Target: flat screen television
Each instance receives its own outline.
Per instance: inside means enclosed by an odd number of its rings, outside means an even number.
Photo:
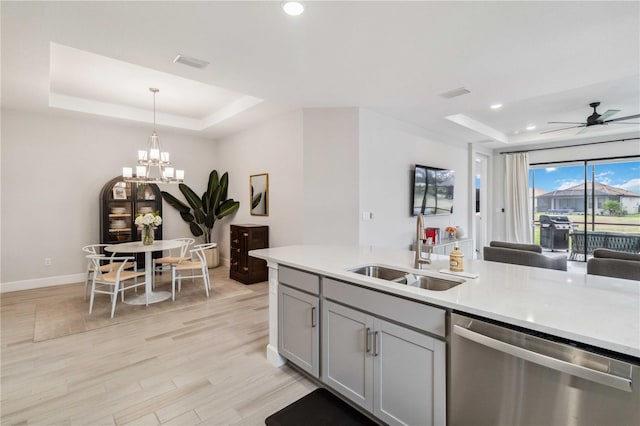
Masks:
[[[453,206],[455,174],[455,170],[442,169],[420,165],[416,165],[414,171],[412,191],[412,205],[411,210],[412,216],[416,216],[421,213],[424,215],[447,215],[453,213]]]

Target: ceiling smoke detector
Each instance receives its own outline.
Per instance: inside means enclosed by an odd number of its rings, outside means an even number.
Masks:
[[[189,66],[197,68],[202,69],[209,65],[209,62],[199,59],[191,57],[184,56],[180,54],[179,53],[173,61],[175,63],[180,63]]]
[[[444,98],[449,99],[460,96],[465,95],[470,93],[470,91],[464,87],[460,87],[440,94],[439,96],[443,97]]]

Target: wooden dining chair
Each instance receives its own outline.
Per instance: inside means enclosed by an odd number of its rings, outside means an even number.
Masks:
[[[203,280],[206,296],[209,297],[209,291],[211,288],[209,273],[204,251],[217,246],[216,242],[196,245],[190,250],[191,256],[190,260],[181,260],[179,263],[171,264],[172,300],[175,300],[175,291],[176,279],[178,283],[178,292],[181,291],[182,278],[192,278],[192,279],[201,277]],[[184,271],[191,271],[189,275],[183,276]]]
[[[110,257],[100,251],[110,244],[89,244],[81,248],[83,252],[88,253],[84,256],[93,255],[97,255],[101,256],[100,263],[99,261],[101,272],[109,272],[114,268],[118,268],[124,261],[131,259],[127,257],[116,256],[117,253],[113,253]],[[87,263],[84,287],[84,300],[86,300],[89,281],[93,279],[94,271],[94,263],[89,259]],[[127,269],[132,269],[137,272],[137,262],[127,263]]]
[[[115,262],[104,265],[101,263],[104,259],[104,255],[96,254],[86,256],[89,261],[93,264],[93,275],[90,301],[89,314],[93,313],[92,312],[96,292],[102,294],[109,294],[111,297],[112,308],[111,309],[111,318],[115,317],[114,316],[118,293],[124,302],[124,292],[129,289],[140,287],[146,285],[145,281],[140,282],[136,278],[143,277],[145,273],[136,271],[126,270],[130,262],[135,262],[135,258],[131,257],[121,262]],[[103,271],[103,266],[110,266],[107,271]],[[148,307],[148,292],[145,293],[147,297],[146,304]],[[133,282],[127,285],[126,281],[134,280]]]
[[[153,260],[153,269],[154,273],[153,276],[154,280],[153,284],[153,288],[155,288],[155,272],[162,272],[167,267],[171,268],[171,265],[179,263],[181,261],[188,261],[192,259],[188,256],[189,250],[196,240],[192,238],[177,238],[173,240],[183,242],[182,246],[176,249],[169,250],[169,255],[158,258]]]

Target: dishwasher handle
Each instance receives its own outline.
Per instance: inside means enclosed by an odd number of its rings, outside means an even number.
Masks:
[[[632,392],[632,383],[631,379],[595,370],[558,359],[526,349],[495,339],[468,329],[458,325],[453,325],[453,333],[461,337],[510,355],[533,363],[594,382],[628,392]]]

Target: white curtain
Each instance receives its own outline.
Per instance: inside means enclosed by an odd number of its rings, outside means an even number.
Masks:
[[[506,209],[505,208],[506,231],[507,241],[521,243],[532,243],[531,214],[531,209],[529,197],[529,186],[528,182],[529,168],[529,161],[527,153],[515,153],[513,154],[506,154],[505,199]]]

